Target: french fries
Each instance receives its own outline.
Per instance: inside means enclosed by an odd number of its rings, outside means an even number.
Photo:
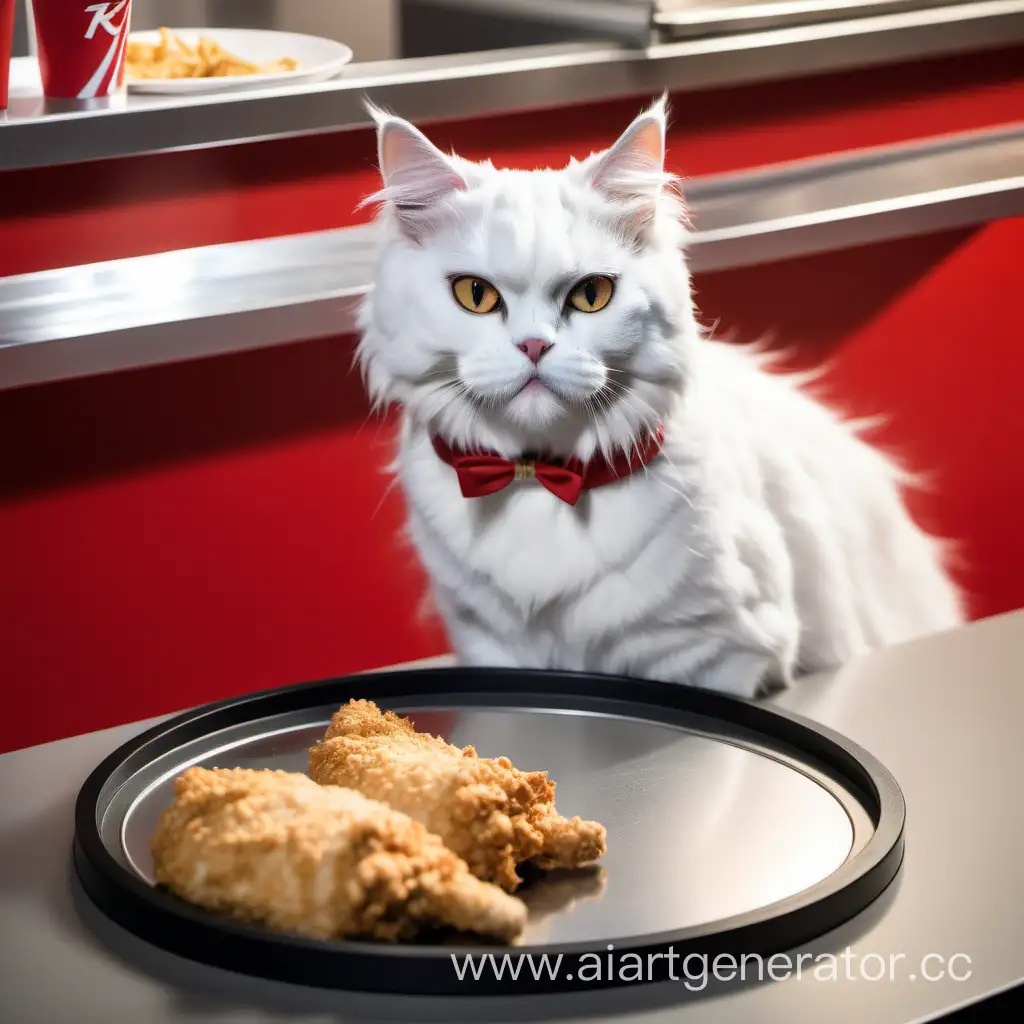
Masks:
[[[160,43],[148,43],[129,40],[126,46],[125,61],[125,73],[128,80],[202,78],[278,73],[298,70],[301,65],[291,57],[260,64],[247,61],[227,51],[210,37],[201,37],[194,48],[166,28],[160,27]]]

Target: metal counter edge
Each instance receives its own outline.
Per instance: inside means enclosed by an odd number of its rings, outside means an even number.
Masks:
[[[818,23],[720,35],[634,48],[607,43],[577,43],[350,65],[340,78],[326,83],[195,97],[187,101],[175,98],[131,96],[114,108],[70,111],[48,110],[42,100],[13,98],[7,114],[0,114],[0,171],[71,163],[148,153],[243,143],[364,127],[371,123],[362,104],[365,96],[409,118],[425,121],[544,109],[553,106],[735,85],[992,49],[1024,42],[1024,0],[976,0],[964,3]]]

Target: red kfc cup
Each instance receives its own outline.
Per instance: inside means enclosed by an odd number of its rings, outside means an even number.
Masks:
[[[90,0],[32,0],[36,36],[36,44],[44,95],[48,98],[92,100],[119,94],[123,89],[125,48],[129,30],[131,0],[107,0],[101,3]]]
[[[15,4],[16,0],[0,0],[0,110],[6,109],[8,101],[9,76],[13,45],[13,35]]]

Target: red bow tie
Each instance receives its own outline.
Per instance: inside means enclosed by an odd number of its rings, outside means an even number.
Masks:
[[[664,440],[664,427],[659,424],[654,433],[627,453],[619,451],[611,462],[598,457],[585,464],[574,457],[563,464],[532,459],[510,460],[493,453],[456,451],[439,437],[432,438],[433,447],[440,458],[456,470],[463,497],[478,497],[498,492],[515,480],[537,479],[546,489],[570,505],[575,505],[583,491],[614,482],[649,464],[660,453]]]

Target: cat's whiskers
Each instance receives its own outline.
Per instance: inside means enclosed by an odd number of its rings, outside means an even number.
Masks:
[[[435,424],[441,427],[445,433],[456,439],[466,441],[470,440],[479,414],[480,396],[476,395],[463,379],[456,377],[432,387],[430,393],[421,397],[420,414],[428,424]]]
[[[397,475],[393,475],[388,483],[382,496],[379,502],[371,516],[371,520],[376,518],[387,499],[396,486],[400,483]]]
[[[591,408],[597,434],[598,444],[606,458],[616,449],[622,448],[631,459],[634,446],[639,452],[639,444],[634,426],[625,415],[622,409],[618,408],[609,389],[602,388],[591,396],[592,400]],[[625,426],[628,441],[628,445],[624,447],[621,443],[614,440],[608,427],[597,415],[594,406],[604,415],[617,417]],[[602,432],[604,437],[602,442]]]
[[[676,374],[667,372],[659,375],[644,374],[634,369],[626,369],[605,365],[606,371],[628,377],[641,382],[663,387],[669,387],[678,386],[679,382]]]
[[[633,389],[619,382],[610,379],[605,381],[604,385],[593,397],[600,407],[610,414],[615,414],[625,423],[630,439],[626,454],[632,459],[634,447],[638,456],[640,449],[640,438],[644,431],[644,425],[657,417],[655,410]],[[635,423],[625,413],[629,412],[635,419]],[[648,425],[646,429],[649,434],[652,428]],[[642,408],[638,407],[635,402],[640,403]]]
[[[648,431],[652,431],[652,422],[661,419],[653,407],[634,390],[612,381],[608,381],[608,389],[618,402],[636,417],[636,428],[642,428],[646,425]]]
[[[429,394],[423,397],[421,411],[427,421],[432,421],[437,419],[461,397],[463,396],[466,390],[466,386],[461,380],[455,379],[435,386]],[[432,407],[434,403],[438,403],[436,408]]]
[[[440,378],[447,382],[454,382],[459,380],[457,369],[453,366],[445,366],[429,370],[413,378],[409,378],[409,383],[416,385],[423,385],[428,384]]]
[[[449,430],[454,437],[462,443],[467,444],[473,440],[473,433],[480,414],[479,406],[471,403],[460,403],[455,409],[455,414]],[[461,425],[461,419],[466,419],[465,426]]]
[[[672,483],[662,475],[655,478],[657,482],[682,499],[691,510],[696,510],[697,507],[690,496],[680,489],[672,485]],[[669,466],[675,468],[675,465],[669,455],[668,456],[663,449],[661,455]],[[601,396],[606,403],[612,400],[608,392],[612,389],[607,389]],[[645,465],[643,469],[644,476],[648,478],[650,477],[649,467]],[[654,431],[647,427],[647,432],[652,438],[654,435]],[[639,447],[639,439],[637,438],[634,442]],[[646,407],[650,410],[650,405]],[[628,402],[628,395],[626,399]]]

